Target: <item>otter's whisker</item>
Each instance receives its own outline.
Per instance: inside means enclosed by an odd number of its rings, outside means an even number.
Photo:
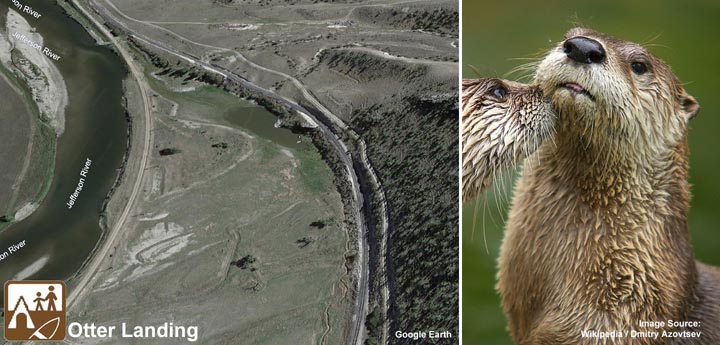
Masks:
[[[474,202],[473,209],[473,218],[471,234],[471,242],[474,242],[474,236],[475,230],[477,223],[477,214],[478,210],[479,200],[477,200]],[[483,218],[484,220],[484,215]]]

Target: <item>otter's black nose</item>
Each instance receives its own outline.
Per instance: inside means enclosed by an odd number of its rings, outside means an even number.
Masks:
[[[584,37],[575,37],[565,41],[563,45],[563,50],[569,58],[581,63],[591,64],[594,63],[600,63],[604,60],[606,56],[604,48],[598,41]]]

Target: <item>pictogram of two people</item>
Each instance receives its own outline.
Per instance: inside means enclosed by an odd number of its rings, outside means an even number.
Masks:
[[[33,301],[36,303],[35,308],[36,311],[45,311],[42,301],[47,301],[47,311],[57,311],[56,307],[55,302],[58,299],[56,295],[53,291],[55,286],[49,286],[48,289],[49,291],[45,298],[41,298],[42,293],[38,291],[36,295],[37,296]]]

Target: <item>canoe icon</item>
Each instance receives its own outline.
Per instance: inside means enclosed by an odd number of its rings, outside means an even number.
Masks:
[[[55,318],[48,321],[38,328],[35,331],[30,337],[31,340],[34,337],[39,340],[43,340],[52,339],[56,333],[59,327],[60,323],[60,316]]]

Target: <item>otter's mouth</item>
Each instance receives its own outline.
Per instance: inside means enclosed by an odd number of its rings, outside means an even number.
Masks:
[[[584,95],[591,99],[592,101],[596,101],[593,95],[589,93],[586,89],[579,84],[577,83],[572,82],[568,83],[564,83],[559,86],[572,92],[573,94],[578,95]]]

